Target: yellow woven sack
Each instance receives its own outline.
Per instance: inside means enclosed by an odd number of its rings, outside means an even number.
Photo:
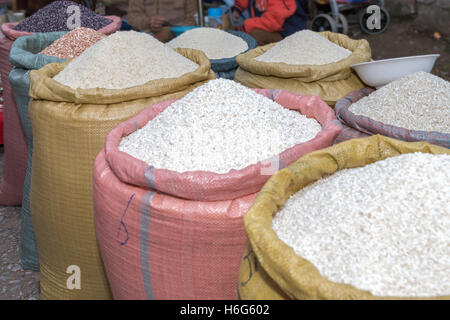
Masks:
[[[332,282],[321,275],[312,263],[296,254],[293,249],[280,240],[272,228],[272,217],[290,196],[309,184],[327,175],[332,174],[338,170],[363,166],[390,157],[406,153],[419,152],[438,154],[450,154],[450,150],[423,142],[417,142],[409,143],[377,135],[366,138],[350,140],[309,154],[301,158],[293,164],[272,176],[257,196],[252,206],[244,218],[245,226],[249,239],[249,244],[242,258],[239,277],[239,298],[244,299],[377,299],[404,299],[399,297],[381,297],[372,295],[369,291],[360,290],[351,285]],[[432,297],[432,299],[450,299],[450,296]]]
[[[30,95],[32,99],[29,110],[33,133],[33,166],[31,188],[31,208],[32,220],[35,231],[40,261],[41,279],[41,299],[110,299],[111,295],[97,244],[93,218],[92,185],[92,175],[94,160],[104,145],[106,135],[118,124],[130,118],[148,106],[163,101],[180,98],[190,91],[216,77],[210,68],[210,62],[201,51],[187,49],[176,50],[198,64],[199,68],[178,78],[153,80],[143,85],[120,90],[100,89],[80,89],[74,90],[51,79],[69,63],[50,64],[39,70],[32,71],[30,75]],[[77,285],[75,278],[78,274],[71,269],[67,273],[69,266],[79,267],[81,289],[68,289],[67,282]]]
[[[344,97],[350,92],[361,89],[365,86],[351,69],[351,65],[357,63],[366,62],[371,60],[371,51],[369,43],[365,40],[352,40],[347,36],[342,34],[329,32],[318,33],[338,45],[353,52],[350,56],[337,62],[323,65],[291,65],[284,63],[270,63],[257,61],[255,58],[263,54],[277,44],[271,44],[259,47],[237,56],[236,60],[239,66],[235,76],[234,80],[250,88],[281,89],[303,95],[316,95],[333,107],[336,101]]]

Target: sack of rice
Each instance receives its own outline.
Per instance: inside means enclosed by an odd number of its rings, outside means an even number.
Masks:
[[[339,117],[338,111],[343,106],[347,106],[352,103],[357,101],[368,94],[373,91],[373,89],[367,88],[362,88],[364,89],[354,91],[350,93],[345,97],[337,101],[337,102],[334,108],[337,118],[341,121],[342,127],[342,131],[336,139],[334,143],[335,144],[352,139],[362,138],[367,137],[371,135],[349,126],[343,121]]]
[[[15,41],[11,49],[10,60],[13,66],[9,76],[9,81],[12,87],[21,123],[25,133],[28,152],[28,162],[23,191],[21,214],[21,244],[20,248],[21,264],[24,269],[39,270],[38,254],[35,239],[34,232],[31,220],[30,207],[30,201],[29,197],[32,165],[32,134],[28,111],[30,81],[29,76],[31,70],[36,70],[50,63],[63,62],[65,57],[72,58],[82,53],[85,49],[105,36],[101,33],[88,28],[77,28],[70,32],[37,33],[30,36],[25,36],[20,38]],[[54,54],[60,57],[48,56],[50,54]],[[41,53],[45,51],[48,55]]]
[[[211,70],[209,61],[202,52],[188,49],[167,50],[163,44],[149,35],[133,32],[118,32],[101,40],[86,50],[78,57],[68,62],[47,65],[30,73],[30,97],[29,112],[33,134],[33,165],[30,196],[31,213],[39,254],[41,277],[41,297],[45,299],[105,299],[110,297],[109,289],[98,249],[93,222],[92,187],[92,170],[95,158],[104,144],[106,135],[118,124],[135,115],[149,105],[162,101],[179,98],[208,80],[215,77]],[[81,290],[69,290],[66,285],[68,267],[75,264],[82,269]],[[185,74],[177,78],[163,78],[163,71],[171,72],[171,64],[177,64],[178,70],[187,70]],[[62,76],[62,81],[69,80],[68,85],[93,87],[88,89],[80,88],[74,89],[55,80],[55,75]],[[142,84],[141,72],[146,72],[146,78],[160,77]],[[103,89],[103,85],[116,87],[135,85],[124,89]],[[193,71],[189,71],[193,64],[197,67]],[[72,71],[76,76],[70,77]]]
[[[203,51],[210,60],[212,69],[218,78],[233,79],[238,66],[235,57],[240,54],[244,53],[257,47],[257,41],[245,32],[231,31],[224,31],[214,28],[196,28],[183,33],[166,44],[172,48],[189,48]]]
[[[445,299],[450,299],[450,201],[448,197],[450,190],[450,153],[448,149],[422,142],[405,142],[376,135],[372,137],[352,140],[307,155],[272,177],[261,191],[244,219],[249,239],[249,245],[243,257],[239,277],[239,294],[242,299]]]
[[[239,66],[235,76],[235,80],[249,87],[281,89],[304,95],[317,95],[332,107],[341,98],[350,92],[365,87],[357,76],[351,69],[351,64],[370,61],[371,57],[371,50],[369,44],[366,40],[353,40],[342,34],[327,32],[316,33],[308,30],[302,30],[277,43],[260,47],[238,56],[236,60]]]
[[[425,141],[450,149],[450,82],[426,72],[417,72],[394,81],[375,91],[367,88],[352,93],[347,97],[336,104],[335,111],[338,118],[345,125],[367,134],[378,134],[406,141]]]
[[[119,125],[108,135],[104,149],[97,157],[94,170],[94,217],[97,237],[114,299],[236,299],[236,283],[241,255],[247,241],[242,218],[260,189],[273,173],[309,152],[329,146],[341,130],[332,109],[316,97],[300,96],[283,91],[249,89],[230,80],[218,79],[199,87],[180,100],[163,102],[145,110],[135,117]]]
[[[68,18],[73,14],[73,10],[68,12],[69,6],[74,6],[80,9],[80,26],[93,29],[104,34],[110,34],[120,29],[121,25],[121,18],[114,16],[103,17],[96,14],[84,6],[71,1],[54,1],[20,23],[5,23],[1,25],[1,31],[5,36],[0,38],[0,74],[4,91],[5,102],[4,113],[4,140],[5,152],[3,166],[3,175],[0,187],[0,205],[20,205],[22,200],[22,194],[27,165],[27,150],[25,134],[21,125],[11,87],[8,81],[8,77],[11,70],[12,66],[8,60],[11,47],[14,41],[20,37],[39,32],[70,31],[68,23]],[[75,28],[76,24],[72,27]]]

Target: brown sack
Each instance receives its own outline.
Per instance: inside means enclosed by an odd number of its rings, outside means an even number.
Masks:
[[[350,56],[337,62],[323,65],[291,65],[284,63],[270,63],[257,61],[255,58],[261,55],[277,44],[271,44],[251,50],[246,53],[238,55],[236,59],[239,65],[234,80],[248,87],[255,88],[262,88],[281,89],[303,95],[316,95],[332,106],[341,98],[345,97],[348,93],[365,87],[356,74],[352,71],[351,66],[353,64],[370,61],[371,59],[371,51],[369,43],[365,40],[353,40],[345,35],[326,31],[318,33],[338,45],[353,52]]]
[[[36,237],[40,261],[41,279],[41,299],[110,299],[111,295],[98,248],[93,221],[92,174],[95,157],[104,146],[106,135],[118,124],[130,118],[148,106],[162,101],[180,98],[198,86],[215,77],[210,68],[210,62],[201,51],[187,49],[178,49],[177,51],[198,64],[199,68],[178,78],[153,80],[143,85],[120,90],[102,89],[80,89],[74,90],[51,79],[69,63],[50,64],[39,70],[32,71],[30,75],[30,92],[31,100],[29,110],[33,133],[33,167],[31,183],[31,214]],[[81,273],[81,290],[68,290],[66,283],[71,274],[66,273],[67,268],[72,265],[79,266]]]
[[[272,227],[272,219],[278,210],[289,198],[293,194],[322,177],[343,169],[358,167],[401,154],[419,152],[437,154],[450,154],[450,150],[423,142],[416,142],[410,143],[376,135],[368,138],[350,140],[306,155],[291,165],[272,176],[257,196],[252,206],[244,218],[245,227],[248,234],[249,243],[241,261],[239,280],[239,298],[248,300],[273,299],[406,299],[402,297],[381,297],[372,295],[369,291],[360,290],[351,285],[333,282],[322,276],[313,264],[295,253],[292,248],[279,239]],[[427,297],[427,299],[450,299],[450,295],[439,297]],[[419,297],[413,299],[424,299]]]

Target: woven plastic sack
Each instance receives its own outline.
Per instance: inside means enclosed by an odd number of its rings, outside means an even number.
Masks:
[[[111,298],[97,243],[93,219],[92,186],[92,170],[95,158],[104,145],[106,135],[118,124],[135,115],[149,105],[169,99],[179,98],[196,87],[215,77],[210,68],[210,62],[202,52],[179,48],[178,52],[200,65],[197,69],[178,78],[152,80],[143,85],[120,90],[102,89],[72,89],[59,83],[52,78],[69,63],[51,64],[30,72],[30,97],[29,112],[33,134],[33,165],[30,198],[31,213],[39,254],[41,277],[41,299],[102,299]],[[81,290],[67,290],[66,283],[68,276],[66,270],[69,265],[78,265],[82,272]]]
[[[349,140],[354,139],[367,137],[371,135],[360,131],[349,126],[343,121],[341,120],[342,127],[342,131],[336,139],[334,143],[335,144]],[[337,113],[337,109],[341,108],[339,107],[335,107],[339,105],[345,104],[354,100],[358,94],[355,93],[360,92],[365,90],[367,89],[361,89],[361,91],[359,90],[353,92],[348,95],[344,98],[338,100],[334,108],[337,117],[339,120],[339,117]]]
[[[217,78],[223,78],[233,80],[236,71],[238,67],[236,60],[236,56],[231,58],[217,59],[210,59],[212,69],[216,74]],[[257,47],[258,45],[256,40],[248,34],[244,32],[229,30],[231,31],[227,31],[227,32],[244,40],[248,44],[248,49],[244,53]]]
[[[5,106],[4,109],[4,144],[5,152],[3,166],[3,174],[0,186],[0,205],[20,205],[22,200],[22,196],[27,165],[27,150],[25,134],[20,121],[14,97],[8,79],[12,66],[8,60],[11,46],[15,40],[23,36],[30,35],[33,33],[17,31],[12,28],[19,23],[5,23],[1,25],[1,30],[5,37],[0,37],[0,74],[4,91]],[[121,18],[113,16],[107,16],[113,22],[98,31],[105,34],[110,34],[120,29],[121,23]]]
[[[293,249],[280,240],[272,228],[272,219],[276,212],[281,208],[291,195],[297,192],[307,185],[323,177],[342,169],[358,167],[401,154],[419,152],[438,154],[450,154],[450,150],[423,142],[409,143],[381,136],[376,135],[366,138],[350,140],[331,147],[308,154],[291,165],[273,176],[266,184],[256,198],[251,208],[244,218],[245,226],[249,239],[249,243],[242,259],[239,277],[239,295],[241,299],[382,299],[403,299],[403,297],[386,297],[374,296],[370,292],[358,289],[351,285],[333,282],[322,276],[313,264],[295,253]],[[442,297],[432,297],[432,299],[450,299],[450,295]]]
[[[141,128],[174,101],[168,101],[146,109],[135,117],[119,125],[108,135],[104,149],[96,159],[94,171],[94,205],[96,232],[114,299],[236,299],[239,262],[247,240],[242,218],[253,201],[255,196],[270,176],[271,172],[264,170],[271,161],[254,164],[240,170],[232,170],[224,174],[203,171],[177,172],[159,169],[118,150],[121,138]],[[321,132],[313,139],[286,150],[279,155],[279,166],[284,167],[309,152],[329,146],[341,130],[332,109],[317,97],[303,97],[287,92],[257,89],[257,92],[271,98],[287,108],[297,110],[308,117],[317,119],[323,126]]]
[[[291,65],[284,63],[270,63],[257,61],[255,58],[263,54],[277,44],[276,43],[258,47],[248,52],[237,56],[236,60],[239,66],[236,72],[234,80],[248,87],[269,88],[281,89],[303,95],[316,95],[333,107],[336,101],[344,97],[350,92],[365,87],[358,77],[351,69],[351,65],[357,63],[366,62],[371,60],[371,51],[369,43],[365,40],[353,40],[345,35],[326,31],[318,33],[338,45],[353,52],[350,56],[337,62],[323,65]]]
[[[375,90],[369,88],[365,88],[353,92],[343,99],[338,101],[335,107],[335,111],[338,118],[344,125],[355,129],[360,132],[372,135],[375,134],[379,134],[401,140],[410,142],[417,141],[424,141],[447,148],[450,148],[450,134],[433,131],[428,131],[410,130],[405,128],[387,124],[377,121],[365,116],[355,114],[349,110],[351,104],[356,102],[372,93]]]
[[[20,254],[22,267],[27,270],[39,270],[39,266],[38,253],[31,219],[29,194],[30,190],[32,163],[32,149],[33,151],[31,125],[28,114],[29,93],[30,83],[29,75],[31,70],[37,70],[50,63],[58,62],[63,62],[64,60],[56,57],[38,54],[67,32],[55,32],[53,33],[36,33],[30,36],[24,36],[17,39],[12,46],[10,53],[10,63],[14,66],[9,75],[9,81],[12,87],[20,119],[26,138],[26,143],[28,150],[28,160],[23,192],[21,215],[21,235]]]
[[[3,112],[4,119],[3,124],[4,150],[3,171],[0,184],[0,205],[20,205],[22,198],[22,192],[26,169],[27,161],[27,150],[26,146],[25,135],[21,126],[20,121],[12,91],[8,78],[10,72],[12,67],[8,60],[10,49],[13,43],[9,38],[0,36],[0,75],[3,88],[4,107]]]

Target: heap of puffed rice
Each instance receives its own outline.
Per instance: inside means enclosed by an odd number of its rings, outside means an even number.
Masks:
[[[203,51],[209,59],[218,59],[234,57],[248,49],[248,44],[243,39],[224,31],[213,28],[195,28],[184,33],[167,43],[168,46],[172,48],[189,48]]]
[[[81,55],[70,62],[65,69],[55,76],[55,80],[74,89],[100,88],[115,89],[122,89],[145,84],[151,80],[166,78],[177,78],[198,68],[197,64],[181,55],[149,35],[132,31],[122,31],[113,34],[101,40],[84,51]]]
[[[225,173],[232,169],[241,169],[262,160],[266,160],[299,143],[311,140],[321,131],[321,125],[314,119],[309,119],[298,112],[287,109],[267,98],[231,80],[219,79],[213,80],[189,93],[183,98],[174,103],[140,129],[121,140],[119,150],[127,153],[157,168],[173,170],[180,172],[200,170],[221,173]]]
[[[294,249],[297,254],[311,262],[322,275],[334,282],[350,284],[360,289],[367,290],[378,296],[400,296],[405,297],[450,295],[450,155],[436,155],[416,153],[389,158],[363,167],[338,171],[334,174],[305,187],[291,197],[273,219],[273,227],[279,238]]]
[[[351,51],[345,48],[339,46],[317,33],[309,30],[301,30],[287,37],[278,43],[262,55],[258,56],[255,60],[263,62],[279,63],[283,62],[287,64],[296,65],[321,65],[336,62],[348,57],[351,53]]]
[[[450,82],[426,72],[418,72],[404,77],[385,85],[368,96],[358,101],[350,106],[349,110],[357,115],[362,115],[384,123],[412,130],[435,131],[443,133],[450,133]]]
[[[71,59],[78,56],[82,53],[88,48],[102,39],[106,37],[105,35],[92,29],[79,27],[64,35],[42,51],[41,53],[50,56],[54,56],[58,57],[62,59]]]

